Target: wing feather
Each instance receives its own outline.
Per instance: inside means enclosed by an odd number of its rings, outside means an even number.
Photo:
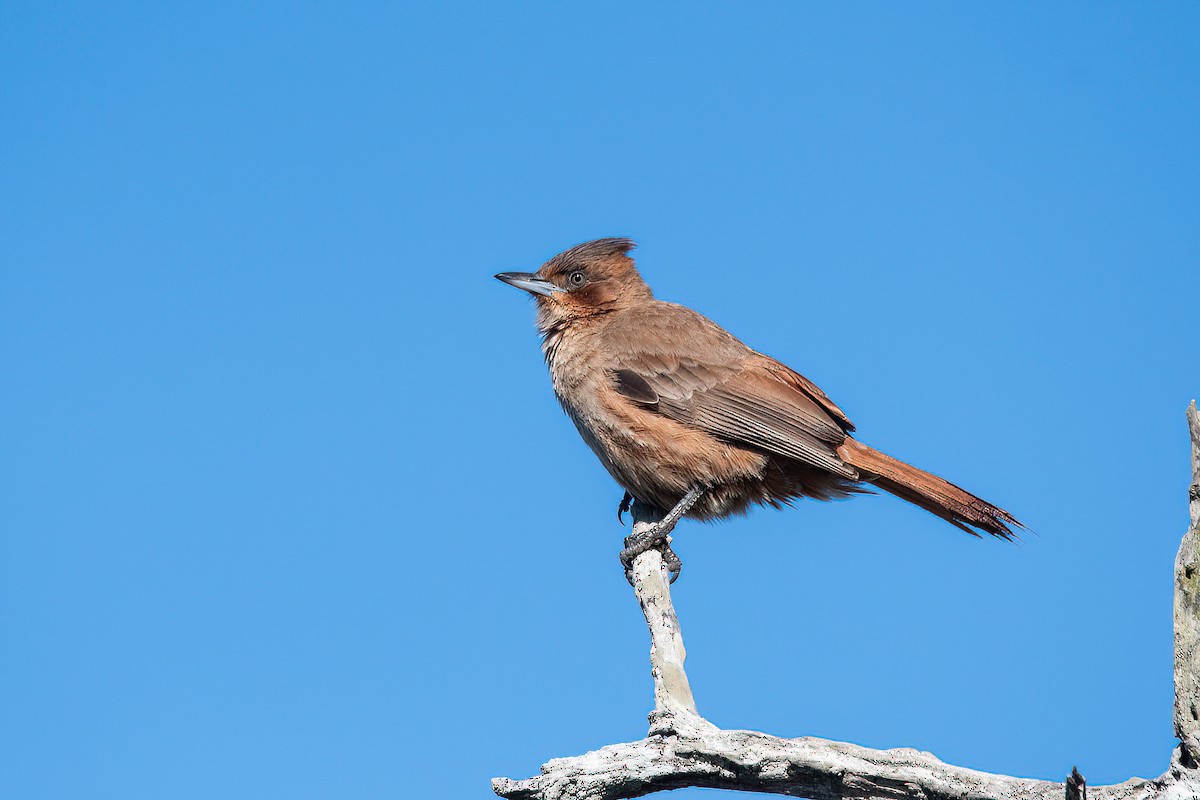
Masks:
[[[856,469],[839,459],[835,451],[852,427],[842,412],[811,382],[774,360],[757,353],[699,314],[672,312],[669,326],[652,317],[638,321],[641,334],[620,348],[613,380],[618,392],[649,409],[681,423],[697,427],[717,437],[796,460],[853,479],[859,477]]]

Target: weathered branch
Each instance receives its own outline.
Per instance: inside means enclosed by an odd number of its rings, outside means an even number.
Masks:
[[[690,787],[720,788],[783,794],[823,800],[900,800],[1056,800],[1087,797],[1091,800],[1195,800],[1200,797],[1200,603],[1200,418],[1194,402],[1187,412],[1192,442],[1193,481],[1190,490],[1191,524],[1177,558],[1175,606],[1175,728],[1181,742],[1166,773],[1154,780],[1135,779],[1113,786],[1086,786],[1075,769],[1065,783],[996,775],[945,764],[930,754],[911,749],[878,750],[816,738],[783,739],[756,732],[720,730],[698,715],[684,668],[685,651],[660,550],[651,550],[637,556],[632,565],[634,590],[651,632],[651,668],[656,699],[648,737],[640,741],[607,746],[580,756],[552,760],[543,766],[540,775],[519,782],[500,777],[492,781],[496,794],[514,800],[624,800],[663,790]],[[643,531],[653,522],[634,504],[635,533]]]
[[[681,714],[699,717],[684,666],[686,655],[678,620],[671,600],[667,572],[661,550],[653,549],[638,556],[633,563],[632,572],[633,587],[651,633],[651,670],[654,686],[655,708],[651,715],[652,725],[656,718]],[[654,522],[643,518],[644,510],[636,503],[633,509],[635,535]]]
[[[1191,457],[1192,475],[1189,490],[1190,524],[1178,552],[1175,568],[1174,621],[1175,658],[1174,667],[1175,694],[1174,717],[1175,732],[1182,744],[1184,763],[1195,768],[1200,760],[1200,412],[1193,400],[1187,412],[1191,441]]]
[[[638,797],[655,791],[688,787],[725,788],[828,800],[872,798],[938,800],[1063,800],[1065,784],[990,774],[945,764],[928,753],[910,749],[877,750],[815,738],[783,739],[755,732],[719,730],[695,718],[676,718],[674,727],[637,742],[608,746],[581,756],[552,760],[543,766],[541,775],[522,781],[495,779],[492,786],[500,796],[517,800],[616,800]],[[1144,800],[1169,798],[1195,800],[1197,784],[1186,790],[1177,769],[1154,781],[1133,780],[1117,786],[1087,787],[1090,800]]]

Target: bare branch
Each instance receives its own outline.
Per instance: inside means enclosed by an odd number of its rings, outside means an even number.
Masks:
[[[651,716],[652,724],[656,717],[680,713],[699,717],[684,666],[686,655],[678,620],[671,598],[667,573],[661,549],[652,549],[638,556],[631,567],[633,587],[651,633],[651,671],[654,683],[655,709]],[[634,536],[641,534],[654,525],[656,519],[647,516],[647,509],[639,503],[633,505]]]
[[[1182,743],[1184,763],[1194,767],[1200,759],[1200,414],[1194,400],[1187,411],[1191,442],[1192,479],[1189,489],[1190,524],[1178,552],[1175,568],[1174,623],[1175,658],[1174,667],[1175,693],[1174,718],[1175,733]]]
[[[1193,480],[1190,491],[1191,524],[1180,550],[1176,567],[1175,622],[1176,731],[1182,741],[1166,773],[1154,780],[1135,779],[1113,786],[1088,786],[1075,769],[1064,783],[996,775],[945,764],[931,754],[911,749],[878,750],[816,738],[783,739],[756,732],[720,730],[699,716],[684,668],[685,651],[660,549],[638,554],[632,565],[633,587],[651,633],[650,659],[656,699],[648,737],[640,741],[611,745],[579,756],[552,760],[543,766],[540,775],[521,781],[498,777],[491,782],[497,795],[517,800],[624,800],[663,790],[690,787],[737,789],[829,800],[1062,800],[1198,800],[1200,791],[1200,641],[1200,416],[1194,402],[1188,412],[1192,443]],[[634,503],[635,535],[654,522]]]
[[[719,730],[701,720],[680,716],[674,720],[674,728],[637,742],[608,746],[581,756],[549,761],[538,776],[521,782],[495,778],[493,788],[500,796],[517,800],[621,800],[661,790],[689,787],[736,789],[829,800],[913,798],[923,800],[1061,800],[1066,796],[1064,783],[1001,776],[948,765],[929,754],[911,749],[877,750],[816,738],[783,739],[755,732]],[[1127,800],[1174,797],[1195,799],[1195,783],[1190,794],[1166,794],[1175,781],[1160,779],[1156,781],[1134,780],[1117,786],[1088,787],[1089,800]]]

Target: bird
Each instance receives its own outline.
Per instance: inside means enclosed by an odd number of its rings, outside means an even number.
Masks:
[[[754,506],[784,507],[802,498],[828,501],[880,489],[921,508],[978,538],[982,533],[1010,541],[1023,526],[1010,513],[940,477],[877,450],[855,439],[855,424],[817,385],[776,359],[752,349],[710,319],[685,306],[656,299],[630,254],[637,245],[629,238],[601,238],[561,251],[532,272],[503,272],[493,277],[530,294],[536,301],[536,322],[554,393],[586,444],[624,492],[618,518],[636,501],[662,520],[639,539],[627,540],[621,557],[628,574],[633,557],[651,547],[662,548],[674,581],[683,565],[669,548],[667,535],[680,518],[714,521],[745,513]]]

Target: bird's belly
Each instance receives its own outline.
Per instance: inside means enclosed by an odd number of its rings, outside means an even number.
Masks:
[[[721,441],[700,430],[694,429],[640,408],[631,408],[626,404],[590,415],[563,403],[582,437],[617,483],[640,500],[668,511],[692,488],[709,487],[710,491],[688,516],[709,519],[743,511],[748,505],[765,499],[754,487],[761,485],[761,476],[767,462],[766,455]]]

